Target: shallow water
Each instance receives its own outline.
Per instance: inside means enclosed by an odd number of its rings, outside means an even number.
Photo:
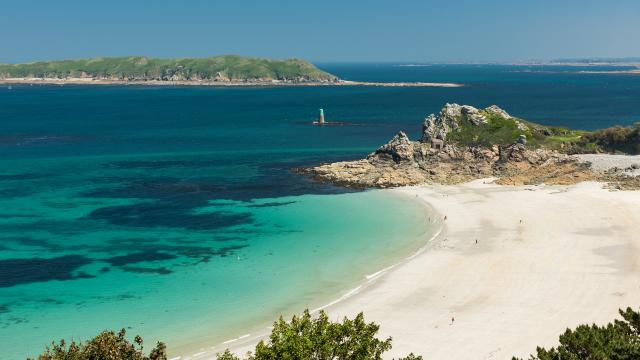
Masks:
[[[279,314],[315,307],[339,297],[370,274],[401,259],[423,245],[432,229],[425,223],[426,209],[411,199],[377,191],[355,192],[317,183],[289,171],[293,167],[364,156],[401,129],[416,139],[424,115],[438,110],[446,101],[485,106],[496,103],[515,115],[543,123],[589,129],[630,123],[640,118],[640,82],[638,76],[575,74],[579,69],[562,67],[553,72],[530,73],[527,67],[465,66],[400,67],[387,65],[323,65],[328,70],[350,80],[387,81],[440,81],[465,83],[463,88],[376,88],[372,87],[260,88],[174,88],[51,86],[17,86],[0,89],[0,344],[8,359],[20,359],[41,350],[45,344],[56,338],[86,338],[103,329],[127,327],[150,343],[158,338],[167,341],[171,350],[218,343],[269,323]],[[345,121],[347,126],[318,128],[309,124],[322,106],[329,121]]]

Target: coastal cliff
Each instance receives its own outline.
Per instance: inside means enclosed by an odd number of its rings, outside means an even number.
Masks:
[[[585,147],[583,138],[584,132],[539,125],[511,116],[504,110],[495,105],[482,109],[467,105],[446,104],[439,113],[427,116],[424,121],[420,141],[411,141],[402,130],[388,142],[369,155],[365,159],[325,164],[302,170],[317,180],[349,187],[365,188],[370,187],[383,188],[432,183],[443,184],[454,184],[487,177],[497,178],[496,183],[513,185],[530,184],[570,184],[587,180],[603,180],[623,188],[638,188],[640,181],[638,177],[629,176],[623,171],[594,172],[591,168],[591,164],[571,155]]]

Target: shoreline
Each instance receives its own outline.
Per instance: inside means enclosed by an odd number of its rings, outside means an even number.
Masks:
[[[307,307],[312,314],[330,308],[346,301],[371,286],[395,268],[410,260],[426,250],[431,242],[441,234],[444,225],[441,221],[437,221],[438,215],[430,204],[419,200],[412,195],[375,189],[374,191],[382,191],[394,197],[404,198],[409,202],[417,202],[425,216],[433,220],[426,229],[427,240],[421,239],[418,247],[402,256],[393,259],[390,265],[384,265],[379,269],[375,269],[370,273],[365,274],[356,282],[345,284],[345,289],[337,294],[332,294],[307,306],[303,305],[288,309],[269,317],[270,321],[255,323],[245,327],[241,327],[241,331],[229,338],[218,342],[199,342],[181,346],[176,350],[170,349],[169,360],[201,360],[213,358],[216,353],[223,353],[227,348],[238,355],[245,355],[248,351],[252,351],[256,344],[270,335],[273,323],[280,315],[289,321],[292,315],[299,315]],[[388,262],[381,258],[381,263]]]
[[[409,186],[384,191],[414,198],[432,209],[431,216],[441,224],[424,245],[398,262],[366,276],[362,282],[333,301],[314,310],[325,309],[332,320],[339,321],[345,316],[352,317],[362,310],[366,320],[380,324],[379,338],[392,336],[394,346],[384,357],[390,359],[413,353],[431,359],[483,359],[520,357],[527,358],[539,346],[555,346],[561,333],[580,324],[607,323],[618,317],[617,309],[640,304],[640,288],[637,283],[640,267],[640,225],[640,192],[607,190],[601,182],[586,182],[570,185],[543,185],[509,186],[493,184],[488,178],[457,185]],[[260,333],[244,334],[205,350],[191,351],[173,359],[204,359],[227,348],[242,356],[270,333],[270,327]]]
[[[390,190],[417,196],[434,207],[436,213],[448,215],[448,219],[440,236],[430,243],[428,249],[384,275],[379,281],[345,301],[327,309],[331,318],[335,320],[363,311],[366,319],[381,324],[380,337],[393,336],[394,346],[385,358],[404,356],[411,352],[432,359],[480,359],[521,357],[526,358],[539,346],[555,346],[559,335],[567,328],[586,323],[607,323],[618,317],[617,308],[637,305],[640,301],[637,279],[640,272],[640,238],[636,235],[640,230],[640,192],[610,191],[602,188],[602,183],[591,182],[572,185],[506,186],[486,183],[486,178],[459,185],[406,187]]]
[[[310,87],[339,86],[359,86],[382,87],[440,87],[453,88],[466,86],[464,84],[454,83],[424,82],[370,82],[341,80],[336,82],[293,82],[271,81],[251,81],[233,82],[188,80],[176,81],[152,80],[135,80],[131,81],[123,80],[115,80],[84,78],[70,78],[66,79],[52,78],[6,78],[0,80],[0,85],[97,85],[101,86],[110,85],[145,86],[191,86],[214,87]]]

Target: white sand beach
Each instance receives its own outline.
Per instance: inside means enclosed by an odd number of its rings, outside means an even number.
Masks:
[[[381,333],[394,339],[389,358],[413,352],[429,359],[509,359],[514,355],[523,357],[534,351],[537,345],[553,346],[564,329],[583,323],[606,323],[616,317],[618,308],[629,306],[636,308],[640,305],[640,192],[608,191],[597,183],[583,183],[571,186],[536,186],[516,187],[500,186],[477,181],[457,186],[413,187],[392,190],[416,195],[433,206],[442,217],[447,216],[443,233],[429,245],[427,250],[398,266],[354,296],[327,309],[332,319],[364,311],[366,319],[381,324]]]
[[[426,202],[434,208],[438,222],[443,222],[442,230],[423,250],[363,285],[354,294],[327,307],[326,311],[334,321],[363,311],[367,321],[374,321],[381,325],[380,336],[393,336],[393,349],[384,356],[389,359],[413,352],[430,360],[509,359],[513,356],[526,358],[539,346],[556,346],[558,337],[566,328],[585,323],[608,323],[618,316],[618,309],[630,306],[636,309],[640,306],[640,191],[609,191],[600,183],[588,182],[567,186],[504,186],[492,184],[488,179],[452,186],[419,186],[385,190],[409,195]],[[250,350],[264,334],[234,341],[192,358],[207,358],[227,347],[240,355]]]

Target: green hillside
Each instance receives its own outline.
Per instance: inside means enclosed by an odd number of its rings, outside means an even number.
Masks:
[[[283,80],[297,82],[336,81],[337,77],[319,69],[309,62],[297,59],[280,60],[274,60],[259,58],[249,58],[232,55],[204,58],[160,59],[139,56],[129,57],[101,57],[89,59],[54,61],[19,64],[0,64],[0,78],[19,78],[23,77],[52,78],[86,77],[106,79],[129,80],[197,80],[237,81],[256,80]]]

